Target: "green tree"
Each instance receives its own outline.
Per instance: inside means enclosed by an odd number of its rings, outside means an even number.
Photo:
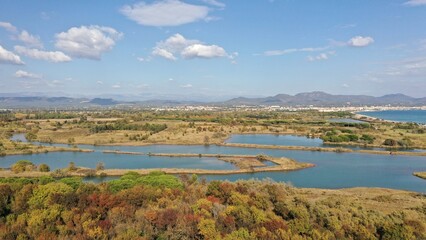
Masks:
[[[52,197],[59,194],[65,194],[69,193],[73,191],[72,187],[64,183],[52,182],[54,183],[49,183],[45,185],[41,185],[36,188],[33,193],[33,196],[29,199],[28,203],[30,208],[34,209],[39,208],[48,208],[52,203]]]
[[[31,162],[28,160],[20,160],[11,166],[11,170],[15,173],[19,173],[27,171],[30,171],[34,169],[35,165]]]
[[[42,163],[44,164],[40,164],[38,168],[40,172],[50,172],[50,167],[46,164]]]

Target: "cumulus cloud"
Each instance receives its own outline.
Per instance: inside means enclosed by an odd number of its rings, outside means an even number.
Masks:
[[[28,72],[21,70],[19,70],[13,75],[17,78],[26,78],[37,79],[41,79],[42,77],[41,75],[33,73]]]
[[[187,47],[181,52],[181,55],[185,58],[210,58],[221,57],[228,56],[226,52],[223,48],[216,45],[211,45],[195,44]]]
[[[114,46],[117,40],[121,38],[122,35],[123,34],[112,28],[93,25],[91,26],[87,26],[75,27],[71,28],[66,32],[62,32],[56,35],[56,40],[55,47],[73,56],[80,58],[84,58],[96,60],[100,60],[102,54],[106,52],[111,50]]]
[[[280,50],[273,50],[265,51],[264,54],[266,56],[279,56],[292,53],[301,52],[314,52],[326,50],[329,47],[318,47],[316,48],[310,47],[306,48],[295,48]]]
[[[350,39],[347,44],[350,46],[355,47],[365,47],[373,43],[374,43],[374,39],[371,37],[370,37],[357,36]]]
[[[175,34],[164,41],[158,42],[153,49],[152,54],[158,56],[165,58],[169,60],[177,60],[177,54],[186,59],[197,58],[205,58],[228,57],[233,60],[237,55],[235,54],[228,55],[226,51],[222,47],[215,45],[206,45],[198,40],[187,39],[180,34]]]
[[[0,22],[0,28],[3,28],[12,33],[13,33],[12,38],[14,40],[18,40],[22,42],[26,45],[32,47],[42,48],[43,46],[42,42],[40,41],[40,37],[38,36],[31,35],[28,31],[24,30],[23,30],[18,35],[18,30],[15,26],[8,22]]]
[[[157,47],[155,47],[152,52],[153,55],[162,57],[169,60],[177,60],[177,58],[169,51],[168,50]]]
[[[31,47],[42,48],[43,48],[43,44],[41,43],[40,38],[39,36],[35,36],[28,33],[27,31],[23,30],[18,36],[18,40],[19,40],[22,42],[26,45]]]
[[[10,32],[16,32],[17,30],[17,28],[10,23],[8,22],[0,22],[0,28],[4,28],[6,30]]]
[[[190,4],[177,0],[164,0],[162,1],[157,1],[151,4],[148,4],[144,2],[137,3],[131,6],[126,5],[121,8],[120,12],[130,19],[141,25],[162,27],[160,26],[176,26],[198,21],[203,20],[208,20],[209,7]],[[217,1],[212,1],[217,3]]]
[[[116,84],[111,86],[113,87],[111,88],[117,89],[121,88],[121,85],[120,84]]]
[[[425,6],[426,4],[426,0],[410,0],[406,2],[405,1],[404,5],[413,6]]]
[[[19,65],[23,65],[24,63],[20,58],[20,57],[12,52],[9,51],[4,48],[0,45],[0,63],[12,64]]]
[[[15,51],[25,56],[36,59],[41,60],[58,63],[59,62],[67,62],[72,60],[71,57],[70,57],[62,52],[58,51],[44,51],[36,49],[29,48],[22,46],[15,46]]]

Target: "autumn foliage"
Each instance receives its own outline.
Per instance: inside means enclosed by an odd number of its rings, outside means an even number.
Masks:
[[[282,184],[266,181],[242,181],[234,183],[219,181],[200,181],[194,176],[185,176],[177,177],[156,172],[146,176],[130,173],[117,180],[100,184],[84,183],[78,178],[67,178],[56,180],[50,177],[31,179],[0,179],[0,239],[234,239],[396,239],[426,239],[426,203],[421,207],[407,211],[384,212],[379,210],[365,209],[362,205],[334,196],[317,201],[311,201],[300,195],[298,189]],[[376,200],[385,203],[387,199],[380,198]],[[416,198],[426,198],[419,193]]]

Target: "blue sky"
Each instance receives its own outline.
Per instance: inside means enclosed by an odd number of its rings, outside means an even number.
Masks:
[[[323,91],[335,94],[363,94],[377,96],[392,93],[402,93],[417,97],[426,97],[426,0],[320,0],[316,1],[292,0],[253,0],[249,1],[191,0],[124,1],[20,1],[2,0],[0,12],[0,93],[31,92],[75,96],[105,96],[124,95],[130,98],[151,99],[156,98],[210,100],[220,100],[238,96],[267,96],[282,93],[293,94],[310,91]]]

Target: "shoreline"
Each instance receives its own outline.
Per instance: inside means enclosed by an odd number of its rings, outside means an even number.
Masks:
[[[26,151],[22,152],[19,152],[5,153],[5,155],[0,156],[0,158],[3,157],[9,156],[24,155],[41,154],[45,154],[51,152],[82,152],[86,153],[93,152],[95,151],[90,149],[72,148],[54,147],[50,147],[44,146],[48,148],[34,149],[30,149]]]
[[[395,155],[418,156],[426,156],[426,152],[420,152],[398,151],[398,148],[394,147],[387,147],[392,150],[376,150],[362,149],[356,150],[343,147],[320,147],[300,146],[278,145],[249,144],[245,143],[220,143],[218,144],[211,144],[207,145],[197,144],[152,144],[150,145],[179,146],[205,146],[207,147],[211,145],[227,147],[231,147],[265,149],[292,150],[295,151],[311,151],[324,152],[347,153],[375,154],[380,155]],[[30,150],[26,152],[21,152],[7,153],[1,157],[16,155],[23,155],[40,154],[52,152],[81,152],[85,153],[96,152],[92,149],[80,148],[70,148],[43,146],[49,149],[44,148],[40,149]],[[117,150],[103,150],[102,153],[107,154],[147,155],[155,156],[161,153],[153,153],[133,152]],[[330,145],[355,146],[362,146],[355,144],[340,143],[334,144],[334,143]],[[222,154],[201,154],[204,156],[208,155],[217,156]],[[110,145],[113,146],[132,146],[130,145]],[[371,147],[384,148],[377,146],[368,146]],[[423,148],[413,148],[415,149],[424,150]],[[395,152],[392,148],[396,150]]]
[[[294,146],[272,145],[249,144],[231,143],[224,143],[219,146],[234,147],[248,148],[269,149],[289,150],[302,151],[312,151],[325,152],[348,153],[361,153],[384,155],[398,155],[419,156],[426,156],[426,152],[412,152],[392,151],[370,150],[355,150],[347,148],[332,148],[314,147]]]
[[[426,180],[426,172],[414,172],[413,175],[421,179],[422,179]]]
[[[263,172],[288,171],[299,170],[316,166],[314,165],[316,164],[300,162],[286,157],[277,158],[268,156],[264,156],[263,161],[270,161],[276,164],[275,166],[268,166],[262,163],[261,164],[257,163],[262,161],[258,160],[258,156],[250,155],[231,155],[209,154],[205,154],[201,157],[216,157],[222,161],[229,162],[237,167],[235,169],[225,170],[203,169],[173,168],[160,168],[138,169],[109,169],[99,170],[95,172],[95,176],[101,176],[105,174],[108,176],[121,176],[130,171],[137,172],[143,175],[148,174],[153,171],[161,171],[170,174],[196,174],[219,175],[224,175]],[[52,172],[42,172],[34,171],[18,173],[15,173],[10,170],[0,170],[0,178],[13,177],[27,177],[50,176]],[[199,157],[199,154],[189,154],[167,153],[156,153],[149,156],[189,157]],[[81,172],[76,171],[74,172],[67,172],[65,176],[86,176]]]
[[[393,123],[397,124],[398,123],[415,123],[421,126],[426,126],[426,123],[417,122],[413,121],[401,121],[384,119],[367,115],[360,113],[373,112],[393,111],[404,111],[417,110],[426,111],[425,109],[397,109],[393,110],[366,110],[359,112],[350,112],[355,115],[352,118],[356,120],[359,120],[367,122],[378,122],[389,123]]]

